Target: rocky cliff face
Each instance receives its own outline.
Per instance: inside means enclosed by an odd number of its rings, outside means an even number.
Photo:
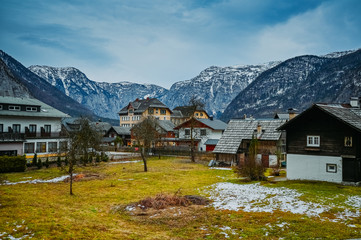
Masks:
[[[46,80],[52,85],[68,96],[92,110],[99,116],[115,119],[120,118],[117,114],[121,108],[137,98],[153,97],[158,98],[162,97],[167,91],[166,89],[155,85],[149,85],[126,82],[115,83],[97,82],[88,79],[86,75],[79,70],[71,67],[64,68],[60,68],[45,66],[30,66],[29,70]]]
[[[351,96],[360,96],[361,90],[361,49],[360,50],[338,56],[317,57],[319,56],[301,56],[290,59],[269,70],[264,72],[258,77],[233,100],[226,109],[221,119],[226,121],[232,118],[240,117],[244,115],[253,115],[257,117],[270,117],[276,112],[283,112],[292,107],[301,111],[309,107],[312,103],[319,102],[348,102]]]
[[[190,80],[178,82],[172,85],[170,90],[161,100],[166,104],[172,108],[183,105],[187,105],[191,97],[195,96],[205,103],[205,108],[209,114],[218,117],[222,114],[224,110],[233,99],[245,88],[252,82],[263,72],[279,64],[279,62],[271,62],[266,64],[258,65],[235,66],[231,67],[219,67],[213,66],[204,70],[196,77]]]

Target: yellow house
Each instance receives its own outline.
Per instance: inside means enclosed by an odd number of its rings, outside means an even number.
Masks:
[[[194,112],[192,106],[180,106],[175,108],[174,107],[171,117],[171,121],[177,126],[187,121],[192,117],[192,113],[193,113],[193,117],[199,119],[209,119],[209,116],[205,110],[199,107],[198,106]]]
[[[132,127],[136,124],[141,121],[148,116],[152,116],[160,120],[171,120],[171,116],[172,112],[167,106],[155,98],[149,98],[145,99],[136,99],[135,101],[131,102],[125,107],[119,111],[120,121],[120,127]]]

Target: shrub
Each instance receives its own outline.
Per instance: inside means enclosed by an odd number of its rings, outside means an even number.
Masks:
[[[109,157],[103,152],[101,154],[101,161],[105,162],[109,161]]]
[[[67,167],[69,163],[69,162],[67,157],[66,156],[64,162]]]
[[[45,163],[44,164],[46,168],[49,168],[50,164],[49,162],[49,158],[47,156]]]
[[[41,159],[40,158],[37,162],[37,168],[40,169],[43,167],[43,164]]]
[[[59,155],[57,158],[56,164],[57,162],[57,167],[61,167],[61,158]]]
[[[37,166],[37,155],[35,152],[32,163],[33,166]]]
[[[100,157],[97,153],[96,158],[96,162],[99,163],[100,161]]]
[[[0,156],[0,171],[1,173],[10,172],[24,172],[26,169],[26,160],[25,156]]]

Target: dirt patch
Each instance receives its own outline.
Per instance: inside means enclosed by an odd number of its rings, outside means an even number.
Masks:
[[[209,200],[201,196],[193,195],[187,195],[183,196],[166,194],[159,194],[154,197],[149,197],[142,200],[138,202],[129,204],[125,206],[114,206],[112,209],[113,212],[123,211],[127,213],[132,216],[145,217],[153,219],[164,219],[184,217],[190,216],[190,217],[194,216],[194,212],[205,207],[205,206],[209,204]]]
[[[81,174],[76,174],[78,175],[73,176],[73,180],[74,182],[83,181],[95,180],[99,179],[103,179],[105,177],[99,174],[89,173],[79,173]],[[65,182],[69,182],[70,180],[70,178],[68,177],[63,181]]]

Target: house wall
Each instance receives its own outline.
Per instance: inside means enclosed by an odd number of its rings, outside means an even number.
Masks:
[[[287,178],[291,180],[313,180],[333,182],[338,183],[342,182],[342,157],[328,156],[308,155],[294,154],[287,154]],[[326,171],[327,164],[336,164],[337,168],[337,172],[335,173]]]
[[[61,130],[61,119],[59,118],[44,118],[34,117],[16,116],[12,116],[10,117],[6,116],[2,116],[0,122],[0,124],[3,124],[3,131],[8,133],[8,129],[9,127],[13,128],[13,124],[20,124],[21,132],[21,133],[25,133],[25,127],[29,127],[30,124],[34,124],[37,126],[36,130],[38,134],[39,135],[40,135],[41,127],[43,127],[46,125],[51,125],[51,132],[60,132]]]
[[[24,154],[23,149],[23,143],[21,142],[17,142],[19,143],[1,143],[0,146],[0,151],[12,151],[16,150],[18,155],[22,155]]]
[[[325,113],[320,110],[312,110],[298,119],[287,130],[287,153],[296,154],[301,154],[325,156],[335,156],[348,155],[360,157],[361,136],[358,132]],[[307,147],[307,135],[320,136],[320,147]],[[353,140],[353,147],[344,147],[344,141],[346,136],[351,136]]]
[[[205,142],[209,139],[220,139],[222,135],[222,130],[214,130],[209,128],[203,127],[199,128],[198,126],[197,128],[193,128],[193,138],[196,139],[200,139],[200,141],[198,145],[198,151],[206,151],[206,147]],[[179,138],[184,139],[190,139],[190,135],[185,135],[185,129],[189,129],[190,131],[190,128],[180,128],[179,131]],[[206,135],[202,136],[201,134],[201,130],[204,129],[206,130]]]
[[[134,114],[131,109],[129,110],[128,111],[128,115],[120,115],[120,126],[125,127],[133,127],[133,126],[149,116],[152,116],[160,120],[171,120],[171,113],[169,109],[167,108],[148,108],[148,109],[144,111],[141,115],[139,114]],[[153,114],[149,113],[149,109],[153,110]],[[161,113],[162,111],[163,109],[166,113]]]

